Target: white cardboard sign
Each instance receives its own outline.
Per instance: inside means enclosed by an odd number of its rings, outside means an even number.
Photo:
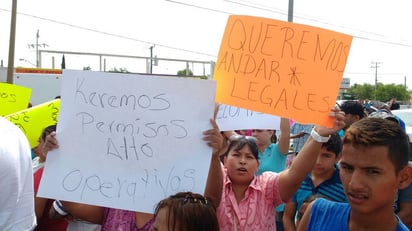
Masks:
[[[202,139],[202,131],[212,128],[208,119],[213,117],[215,89],[215,82],[210,80],[201,80],[154,76],[143,76],[128,74],[76,71],[65,70],[62,76],[61,110],[59,116],[57,131],[59,148],[49,153],[39,191],[39,196],[115,208],[152,213],[157,202],[170,195],[182,191],[191,191],[203,194],[210,162],[211,150]]]
[[[246,129],[269,129],[280,130],[280,117],[272,115],[254,111],[229,105],[224,104],[220,104],[216,117],[216,121],[221,131],[237,130]]]

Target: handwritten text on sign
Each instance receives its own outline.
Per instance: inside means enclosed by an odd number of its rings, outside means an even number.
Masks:
[[[301,122],[322,124],[329,126],[333,123],[328,116],[329,111],[334,105],[348,56],[352,37],[342,34],[318,28],[275,20],[248,16],[230,16],[226,27],[214,73],[214,77],[217,81],[217,93],[216,98],[217,102],[223,103],[262,112],[293,118]]]
[[[280,117],[268,114],[253,111],[229,105],[221,104],[218,109],[216,116],[216,121],[221,131],[237,130],[248,129],[269,129],[280,130]]]
[[[22,130],[28,139],[30,144],[32,148],[38,145],[38,141],[41,134],[44,128],[51,125],[57,124],[57,120],[60,108],[60,99],[56,99],[51,101],[43,103],[27,109],[5,116],[5,118],[12,122]]]
[[[57,131],[60,148],[49,154],[40,189],[40,195],[47,197],[130,210],[153,212],[154,205],[162,199],[179,191],[191,191],[203,193],[206,181],[210,160],[211,150],[202,140],[202,132],[210,127],[209,119],[213,116],[215,82],[211,81],[153,76],[147,77],[136,75],[107,73],[72,71],[64,71],[62,78],[62,98]]]
[[[6,83],[0,83],[0,116],[8,115],[9,114],[22,110],[26,109],[30,100],[31,92],[32,94],[32,89],[25,87],[17,85]]]

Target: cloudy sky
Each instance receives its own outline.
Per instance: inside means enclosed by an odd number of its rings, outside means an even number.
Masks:
[[[53,0],[18,0],[15,60],[15,66],[33,66],[36,62],[36,49],[31,45],[38,44],[47,46],[39,49],[60,51],[117,54],[146,57],[150,56],[150,47],[154,46],[153,54],[160,58],[212,61],[216,60],[228,16],[232,14],[251,15],[287,21],[289,0],[210,0],[206,1],[196,0],[139,0],[119,0],[115,1],[103,0],[73,0],[69,1]],[[294,22],[323,28],[348,34],[354,37],[344,76],[351,79],[351,83],[367,83],[374,84],[376,70],[378,82],[404,84],[405,80],[408,87],[412,89],[412,32],[411,28],[412,18],[410,11],[412,4],[409,0],[379,1],[365,0],[360,1],[352,0],[294,0]],[[0,59],[7,67],[12,0],[1,0],[0,5]],[[99,61],[97,57],[72,56],[66,56],[67,68],[78,69],[89,65],[93,70],[99,70]],[[114,67],[125,67],[130,71],[145,72],[146,65],[127,59],[107,59],[107,69]],[[42,68],[52,68],[52,56],[55,56],[55,66],[60,67],[61,54],[43,54],[42,59]],[[160,65],[153,70],[162,69],[166,65]],[[40,36],[36,42],[37,30]]]

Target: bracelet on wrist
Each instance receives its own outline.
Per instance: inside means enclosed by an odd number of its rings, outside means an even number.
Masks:
[[[321,143],[325,143],[329,141],[330,137],[330,135],[327,137],[322,136],[317,133],[314,127],[311,132],[311,137],[316,141]]]
[[[65,216],[69,214],[64,208],[60,201],[56,200],[55,200],[52,205],[55,211],[62,216]]]

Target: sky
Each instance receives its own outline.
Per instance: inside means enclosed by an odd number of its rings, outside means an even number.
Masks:
[[[17,0],[17,18],[15,50],[15,66],[33,67],[36,63],[36,49],[32,45],[39,44],[43,46],[38,49],[58,51],[115,54],[146,57],[150,57],[150,52],[160,58],[194,60],[207,62],[216,61],[221,41],[228,18],[232,14],[257,16],[287,21],[289,0],[210,0],[206,1],[196,0],[119,0],[115,1],[101,0],[72,0],[68,1],[48,0]],[[350,84],[363,83],[375,84],[375,76],[378,82],[386,84],[404,84],[412,90],[412,15],[410,11],[412,4],[411,0],[376,1],[368,0],[293,0],[293,22],[318,27],[351,35],[353,39],[343,78],[350,78]],[[1,0],[0,5],[0,59],[6,67],[8,61],[12,0]],[[145,72],[147,67],[145,60],[127,59],[118,59],[107,57],[106,62],[106,71],[113,67],[126,69],[133,72]],[[93,70],[99,70],[100,66],[98,57],[65,54],[67,69],[81,69],[88,66]],[[186,64],[182,62],[178,64],[159,60],[159,65],[153,67],[153,73],[163,73],[176,74],[176,69],[181,70],[186,68]],[[54,56],[56,69],[60,67],[62,54],[42,53],[41,62],[43,68],[52,68],[52,57]],[[195,74],[210,73],[210,65],[190,65]],[[36,42],[37,30],[40,36]]]

